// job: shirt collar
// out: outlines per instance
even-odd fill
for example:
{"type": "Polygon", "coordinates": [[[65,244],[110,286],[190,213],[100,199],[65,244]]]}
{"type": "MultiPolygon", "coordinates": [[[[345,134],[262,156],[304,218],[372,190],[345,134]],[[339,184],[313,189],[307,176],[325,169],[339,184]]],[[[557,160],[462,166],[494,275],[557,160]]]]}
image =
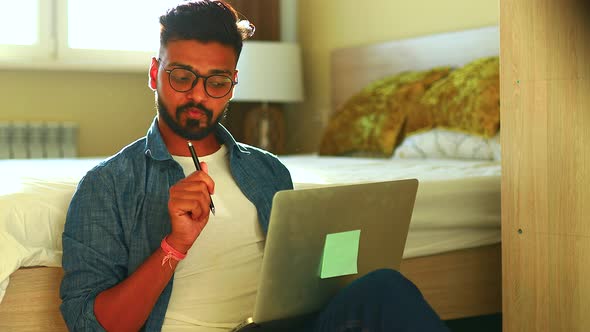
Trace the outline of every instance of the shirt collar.
{"type": "MultiPolygon", "coordinates": [[[[146,144],[144,154],[156,160],[164,160],[173,159],[167,148],[159,130],[157,117],[156,115],[146,135],[146,144]]],[[[234,151],[238,153],[249,154],[250,152],[240,144],[239,145],[229,131],[222,125],[218,123],[215,133],[220,143],[226,145],[231,155],[233,155],[234,151]]]]}

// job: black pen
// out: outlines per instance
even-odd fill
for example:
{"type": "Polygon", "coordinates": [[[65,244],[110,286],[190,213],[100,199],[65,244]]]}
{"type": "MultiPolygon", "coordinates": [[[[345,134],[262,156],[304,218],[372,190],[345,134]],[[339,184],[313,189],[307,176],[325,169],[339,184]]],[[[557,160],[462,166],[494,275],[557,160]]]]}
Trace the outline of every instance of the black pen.
{"type": "MultiPolygon", "coordinates": [[[[201,171],[200,163],[196,153],[192,144],[189,140],[188,142],[188,147],[190,152],[195,166],[198,171],[201,171]]],[[[210,209],[213,214],[214,216],[215,214],[215,207],[211,198],[210,196],[210,209]]]]}

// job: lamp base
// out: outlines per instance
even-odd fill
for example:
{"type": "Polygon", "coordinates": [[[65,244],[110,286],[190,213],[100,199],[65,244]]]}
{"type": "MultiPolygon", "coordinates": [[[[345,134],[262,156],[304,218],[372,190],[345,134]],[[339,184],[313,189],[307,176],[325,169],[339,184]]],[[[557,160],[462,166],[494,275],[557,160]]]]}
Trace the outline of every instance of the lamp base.
{"type": "Polygon", "coordinates": [[[284,154],[284,135],[285,129],[283,113],[279,106],[267,104],[266,103],[261,106],[250,109],[245,116],[244,121],[244,143],[252,145],[268,151],[275,154],[284,154]]]}

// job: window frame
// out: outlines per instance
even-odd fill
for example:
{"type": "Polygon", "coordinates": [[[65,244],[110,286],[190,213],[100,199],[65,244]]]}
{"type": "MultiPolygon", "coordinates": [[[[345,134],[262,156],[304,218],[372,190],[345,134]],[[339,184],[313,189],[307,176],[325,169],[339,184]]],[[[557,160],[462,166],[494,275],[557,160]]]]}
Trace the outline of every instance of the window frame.
{"type": "Polygon", "coordinates": [[[57,2],[57,36],[59,36],[57,43],[57,50],[58,58],[65,63],[72,67],[90,69],[94,68],[102,70],[117,70],[132,71],[147,70],[151,57],[157,57],[157,50],[151,51],[111,50],[87,49],[77,49],[68,47],[68,0],[53,0],[57,2]]]}

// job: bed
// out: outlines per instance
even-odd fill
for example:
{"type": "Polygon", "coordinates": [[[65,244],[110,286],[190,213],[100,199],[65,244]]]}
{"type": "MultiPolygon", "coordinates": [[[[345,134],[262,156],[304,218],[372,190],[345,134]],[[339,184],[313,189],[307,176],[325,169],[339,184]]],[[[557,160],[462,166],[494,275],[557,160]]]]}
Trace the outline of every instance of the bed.
{"type": "MultiPolygon", "coordinates": [[[[418,177],[420,184],[401,269],[404,274],[415,283],[443,319],[451,319],[501,312],[500,197],[500,165],[497,148],[492,148],[493,139],[471,143],[462,138],[463,153],[455,142],[440,143],[446,133],[433,130],[426,136],[408,136],[389,159],[370,156],[340,156],[321,154],[279,156],[291,171],[296,189],[320,186],[418,177]],[[433,132],[437,155],[424,155],[423,144],[432,144],[433,132]],[[462,153],[457,159],[452,156],[450,150],[455,154],[462,153]],[[488,148],[483,153],[482,145],[488,148]]],[[[61,232],[68,203],[78,181],[99,159],[13,160],[0,161],[3,185],[0,189],[0,280],[0,331],[62,331],[66,328],[59,312],[58,288],[61,277],[61,232]]],[[[355,93],[385,73],[393,74],[409,70],[425,70],[438,66],[461,66],[475,59],[498,54],[498,27],[480,29],[429,36],[366,46],[335,50],[332,59],[332,75],[345,75],[346,80],[332,77],[332,101],[336,111],[355,93]]]]}
{"type": "MultiPolygon", "coordinates": [[[[349,157],[347,163],[359,163],[350,171],[361,178],[346,181],[347,175],[331,180],[326,171],[337,169],[336,165],[324,165],[322,173],[327,182],[356,182],[368,175],[369,163],[380,163],[373,169],[382,178],[417,177],[420,183],[401,268],[402,272],[417,285],[427,299],[443,319],[462,318],[501,312],[501,276],[500,213],[501,181],[499,133],[499,30],[497,26],[487,27],[335,50],[331,58],[331,84],[332,122],[340,112],[350,111],[349,115],[341,117],[329,135],[324,134],[322,144],[328,136],[331,142],[324,150],[343,152],[342,144],[353,147],[351,155],[359,155],[358,151],[381,155],[384,159],[356,160],[349,157]],[[395,125],[388,121],[381,128],[373,126],[370,134],[362,130],[354,131],[357,136],[367,135],[362,143],[348,139],[352,134],[347,122],[356,121],[363,130],[367,120],[379,120],[369,108],[368,116],[360,117],[368,97],[378,100],[371,105],[379,111],[383,101],[379,100],[389,86],[380,84],[387,81],[394,82],[400,77],[410,79],[418,73],[435,73],[448,66],[459,70],[432,84],[420,100],[432,105],[429,119],[418,106],[414,111],[420,116],[412,118],[408,116],[405,125],[398,129],[401,134],[383,135],[395,125]],[[434,122],[450,127],[452,123],[437,117],[436,112],[451,114],[457,120],[468,111],[472,115],[460,119],[470,124],[450,133],[442,128],[427,128],[434,122]],[[463,94],[481,95],[481,98],[461,98],[461,91],[444,90],[450,81],[464,86],[463,94]],[[398,144],[382,144],[395,135],[398,144]],[[338,141],[332,138],[340,132],[346,137],[338,141]],[[467,209],[472,209],[473,214],[460,216],[467,209]],[[371,141],[371,135],[381,139],[376,142],[371,141]],[[432,99],[438,94],[439,100],[432,99]],[[482,83],[478,89],[476,82],[482,83]]],[[[414,93],[425,86],[407,85],[396,90],[404,92],[400,97],[390,94],[398,104],[415,108],[414,104],[402,98],[412,99],[414,93]]],[[[386,114],[391,117],[400,116],[400,110],[385,102],[394,111],[386,114]]]]}

